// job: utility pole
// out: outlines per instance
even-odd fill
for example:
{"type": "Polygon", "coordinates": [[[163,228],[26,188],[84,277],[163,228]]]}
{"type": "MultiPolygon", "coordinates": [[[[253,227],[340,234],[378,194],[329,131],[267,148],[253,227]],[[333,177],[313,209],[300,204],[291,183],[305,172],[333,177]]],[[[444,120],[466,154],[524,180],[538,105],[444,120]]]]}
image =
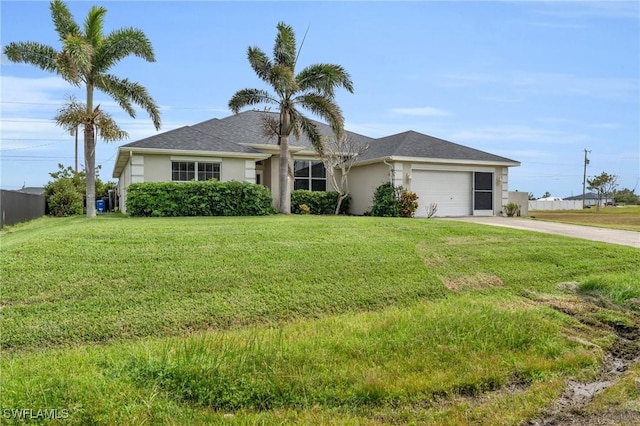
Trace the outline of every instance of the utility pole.
{"type": "Polygon", "coordinates": [[[582,203],[582,207],[584,210],[585,206],[585,198],[586,178],[586,170],[588,163],[589,165],[589,160],[587,156],[587,154],[591,152],[590,150],[584,149],[584,163],[583,180],[583,184],[582,203]]]}

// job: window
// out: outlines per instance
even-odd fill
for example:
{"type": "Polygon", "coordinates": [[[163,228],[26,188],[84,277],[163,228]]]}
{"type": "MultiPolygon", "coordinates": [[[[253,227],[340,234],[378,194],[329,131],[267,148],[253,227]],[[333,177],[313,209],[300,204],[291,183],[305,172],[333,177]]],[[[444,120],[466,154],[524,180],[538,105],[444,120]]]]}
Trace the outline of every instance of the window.
{"type": "Polygon", "coordinates": [[[172,181],[188,181],[195,180],[202,181],[214,178],[220,180],[220,163],[204,162],[194,162],[172,161],[172,181]]]}
{"type": "Polygon", "coordinates": [[[220,163],[197,163],[198,167],[198,176],[197,180],[201,181],[206,180],[215,179],[220,180],[220,163]]]}
{"type": "Polygon", "coordinates": [[[294,187],[295,190],[301,189],[315,191],[326,191],[326,171],[324,165],[321,161],[297,160],[294,163],[294,178],[295,176],[294,187]]]}

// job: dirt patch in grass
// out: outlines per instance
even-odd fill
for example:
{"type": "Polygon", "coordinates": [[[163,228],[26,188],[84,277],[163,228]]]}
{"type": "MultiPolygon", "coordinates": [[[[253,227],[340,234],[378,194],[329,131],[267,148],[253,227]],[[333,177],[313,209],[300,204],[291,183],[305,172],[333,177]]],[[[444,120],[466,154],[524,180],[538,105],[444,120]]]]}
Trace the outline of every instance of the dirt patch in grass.
{"type": "MultiPolygon", "coordinates": [[[[617,384],[626,370],[640,362],[640,328],[626,324],[615,322],[610,314],[601,312],[610,310],[597,305],[597,299],[559,298],[550,297],[542,302],[546,305],[571,316],[589,328],[614,333],[615,337],[612,344],[608,346],[600,371],[594,379],[590,381],[569,380],[565,391],[547,411],[542,417],[530,421],[525,424],[533,426],[566,425],[582,425],[586,426],[605,425],[621,425],[640,424],[640,412],[626,409],[621,409],[611,406],[604,412],[591,412],[586,409],[589,404],[598,393],[617,384]]],[[[632,312],[623,312],[635,324],[640,324],[640,316],[632,312]]],[[[572,287],[569,282],[559,286],[568,289],[572,287]]]]}
{"type": "Polygon", "coordinates": [[[441,279],[447,288],[454,291],[477,290],[503,286],[503,281],[497,276],[492,274],[476,273],[475,275],[471,275],[455,277],[441,277],[441,279]]]}

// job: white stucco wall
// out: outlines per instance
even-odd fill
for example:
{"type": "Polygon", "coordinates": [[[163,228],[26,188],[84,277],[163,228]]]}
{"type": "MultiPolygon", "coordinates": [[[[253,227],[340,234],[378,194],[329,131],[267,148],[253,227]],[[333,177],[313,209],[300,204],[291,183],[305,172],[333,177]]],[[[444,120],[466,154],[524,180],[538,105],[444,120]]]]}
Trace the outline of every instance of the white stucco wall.
{"type": "Polygon", "coordinates": [[[360,215],[371,210],[373,195],[376,188],[382,184],[389,181],[389,167],[382,163],[354,167],[352,168],[348,175],[348,179],[351,196],[350,213],[360,215]]]}
{"type": "Polygon", "coordinates": [[[229,181],[233,180],[255,182],[255,161],[251,160],[232,158],[226,158],[199,156],[194,157],[188,156],[154,155],[146,154],[148,155],[134,155],[130,157],[121,174],[118,181],[118,188],[120,200],[119,207],[122,212],[126,212],[126,193],[127,189],[131,183],[140,182],[162,182],[171,180],[171,165],[172,161],[186,161],[221,162],[221,181],[229,181]]]}

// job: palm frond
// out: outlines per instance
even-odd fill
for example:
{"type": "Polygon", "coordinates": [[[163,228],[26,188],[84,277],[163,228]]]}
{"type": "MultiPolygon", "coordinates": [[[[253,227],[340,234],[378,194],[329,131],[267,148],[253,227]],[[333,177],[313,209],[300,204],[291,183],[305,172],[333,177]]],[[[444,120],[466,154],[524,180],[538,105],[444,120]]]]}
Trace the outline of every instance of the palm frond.
{"type": "Polygon", "coordinates": [[[95,68],[96,72],[104,72],[110,69],[114,65],[129,55],[133,55],[149,62],[155,62],[155,54],[151,43],[142,30],[134,28],[122,28],[114,31],[104,38],[95,55],[95,68]]]}
{"type": "Polygon", "coordinates": [[[99,106],[94,110],[94,125],[98,131],[98,133],[105,142],[113,142],[128,138],[128,133],[120,128],[110,114],[104,111],[100,111],[99,106]]]}
{"type": "Polygon", "coordinates": [[[130,81],[127,79],[121,79],[109,74],[104,74],[96,77],[94,81],[95,87],[114,98],[119,105],[134,119],[136,114],[132,106],[132,103],[137,105],[146,111],[152,120],[156,129],[160,128],[161,121],[158,107],[153,99],[149,94],[146,88],[138,83],[130,81]]]}
{"type": "Polygon", "coordinates": [[[251,66],[254,71],[258,76],[262,80],[269,83],[269,77],[271,72],[272,64],[268,57],[262,50],[257,47],[249,47],[247,51],[247,56],[251,66]]]}
{"type": "Polygon", "coordinates": [[[296,55],[296,43],[295,34],[291,26],[288,25],[283,22],[277,23],[277,33],[273,53],[276,64],[280,64],[286,66],[293,72],[295,67],[296,55]]]}
{"type": "Polygon", "coordinates": [[[61,62],[68,65],[69,74],[73,72],[72,70],[76,69],[85,78],[85,82],[91,76],[94,52],[93,46],[85,38],[80,35],[69,34],[63,42],[63,48],[61,62]]]}
{"type": "Polygon", "coordinates": [[[281,64],[275,64],[271,70],[269,81],[274,90],[279,94],[281,98],[287,99],[291,97],[295,92],[299,91],[299,87],[292,70],[288,67],[281,64]]]}
{"type": "Polygon", "coordinates": [[[259,89],[242,89],[235,93],[230,100],[228,105],[232,112],[237,114],[243,107],[259,104],[278,104],[278,100],[274,99],[267,91],[259,89]]]}
{"type": "Polygon", "coordinates": [[[87,118],[86,105],[76,100],[75,96],[70,96],[67,103],[63,107],[59,109],[57,114],[54,118],[57,125],[68,131],[74,130],[79,126],[87,124],[87,118]]]}
{"type": "Polygon", "coordinates": [[[53,47],[36,42],[27,41],[29,42],[12,42],[4,47],[3,51],[10,61],[20,63],[26,63],[34,65],[43,70],[57,73],[56,60],[58,53],[53,47]]]}
{"type": "Polygon", "coordinates": [[[72,95],[66,105],[60,109],[55,117],[56,124],[67,130],[73,130],[80,126],[91,126],[98,130],[101,138],[107,142],[112,142],[128,138],[128,133],[120,128],[110,114],[101,110],[99,105],[94,108],[92,112],[87,112],[85,104],[76,100],[72,95]]]}
{"type": "Polygon", "coordinates": [[[313,121],[301,114],[296,110],[294,110],[296,127],[310,139],[311,143],[314,148],[318,153],[322,154],[323,151],[322,136],[313,121]]]}
{"type": "Polygon", "coordinates": [[[344,131],[344,119],[340,108],[334,100],[316,93],[308,93],[300,96],[295,99],[295,102],[327,122],[331,127],[334,133],[337,137],[341,137],[344,131]]]}
{"type": "Polygon", "coordinates": [[[327,96],[333,97],[336,88],[343,87],[352,94],[354,89],[349,73],[341,66],[334,64],[316,64],[307,67],[298,74],[296,78],[302,90],[313,90],[327,96]]]}
{"type": "Polygon", "coordinates": [[[55,29],[59,36],[60,41],[63,42],[66,37],[71,34],[76,35],[80,34],[80,29],[78,25],[75,21],[71,13],[65,3],[60,0],[55,0],[51,2],[50,7],[51,14],[55,29]]]}
{"type": "Polygon", "coordinates": [[[84,24],[84,34],[86,38],[95,49],[100,45],[103,38],[103,29],[104,17],[107,11],[105,8],[97,6],[92,6],[88,14],[84,24]]]}

